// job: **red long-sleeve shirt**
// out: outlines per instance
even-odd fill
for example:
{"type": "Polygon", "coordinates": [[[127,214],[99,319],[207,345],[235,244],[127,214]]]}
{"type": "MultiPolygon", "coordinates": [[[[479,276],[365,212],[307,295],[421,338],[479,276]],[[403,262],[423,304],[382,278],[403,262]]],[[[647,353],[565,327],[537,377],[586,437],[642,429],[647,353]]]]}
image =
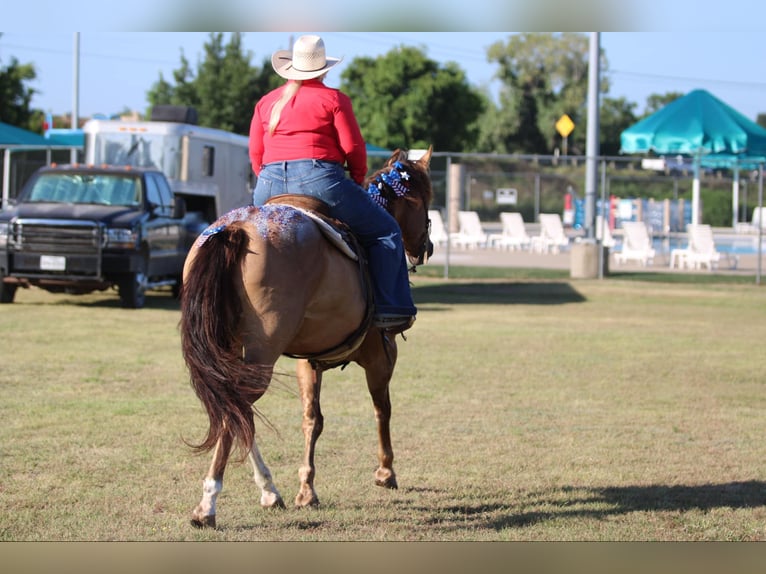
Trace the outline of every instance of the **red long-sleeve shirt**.
{"type": "Polygon", "coordinates": [[[263,165],[271,162],[304,159],[317,159],[336,162],[346,166],[353,180],[362,185],[367,169],[367,159],[365,143],[353,111],[350,98],[339,90],[327,87],[319,80],[305,80],[292,100],[283,107],[279,123],[273,135],[269,134],[269,124],[272,107],[279,99],[287,84],[264,95],[256,105],[251,123],[249,141],[249,153],[253,170],[258,176],[263,165]]]}

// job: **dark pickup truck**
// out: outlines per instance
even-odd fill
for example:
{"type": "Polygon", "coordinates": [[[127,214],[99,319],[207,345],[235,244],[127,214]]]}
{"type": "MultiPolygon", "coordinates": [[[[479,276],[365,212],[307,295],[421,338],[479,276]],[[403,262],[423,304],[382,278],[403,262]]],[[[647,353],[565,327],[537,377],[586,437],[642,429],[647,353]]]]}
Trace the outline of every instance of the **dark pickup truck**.
{"type": "Polygon", "coordinates": [[[123,308],[140,308],[144,306],[146,290],[168,285],[178,295],[185,256],[197,235],[206,226],[197,213],[186,214],[184,200],[174,196],[163,173],[157,170],[118,166],[88,166],[72,164],[41,168],[31,177],[12,206],[0,212],[0,303],[12,303],[18,287],[35,286],[49,291],[81,294],[116,287],[123,308]]]}

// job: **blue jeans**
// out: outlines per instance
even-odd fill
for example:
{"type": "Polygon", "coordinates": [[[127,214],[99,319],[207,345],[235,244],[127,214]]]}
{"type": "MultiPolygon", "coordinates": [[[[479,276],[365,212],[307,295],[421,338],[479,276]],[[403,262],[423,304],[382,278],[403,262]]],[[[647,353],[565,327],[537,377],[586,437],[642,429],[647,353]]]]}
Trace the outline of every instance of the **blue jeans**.
{"type": "Polygon", "coordinates": [[[270,163],[264,166],[259,176],[253,192],[253,205],[262,205],[272,196],[289,193],[308,195],[321,199],[329,206],[331,216],[345,222],[358,238],[367,255],[373,288],[376,314],[385,313],[407,315],[416,315],[416,310],[410,290],[406,259],[399,225],[391,215],[371,199],[363,188],[347,177],[342,166],[338,163],[310,159],[270,163]]]}

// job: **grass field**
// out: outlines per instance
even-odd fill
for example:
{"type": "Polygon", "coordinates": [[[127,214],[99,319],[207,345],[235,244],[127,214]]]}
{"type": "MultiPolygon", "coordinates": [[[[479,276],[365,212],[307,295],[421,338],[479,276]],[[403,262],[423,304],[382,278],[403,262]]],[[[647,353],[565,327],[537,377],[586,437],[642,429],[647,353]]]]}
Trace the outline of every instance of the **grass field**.
{"type": "MultiPolygon", "coordinates": [[[[413,277],[420,317],[400,347],[400,359],[392,386],[393,436],[400,490],[390,491],[373,486],[376,445],[374,421],[361,370],[354,365],[326,373],[322,399],[326,430],[318,442],[316,486],[322,506],[308,510],[262,511],[248,465],[230,465],[218,504],[218,530],[197,531],[187,521],[201,494],[201,481],[210,459],[193,455],[183,442],[202,438],[207,420],[190,387],[180,351],[177,302],[164,292],[151,295],[144,310],[121,310],[115,293],[84,296],[52,295],[39,290],[20,290],[14,304],[0,306],[0,416],[0,540],[413,541],[489,541],[578,540],[635,541],[766,540],[766,382],[763,346],[766,336],[766,290],[748,283],[675,283],[619,279],[569,281],[565,276],[524,274],[493,279],[466,272],[464,278],[444,280],[419,273],[413,277]]],[[[259,445],[287,502],[295,495],[302,442],[299,400],[295,394],[291,359],[279,363],[282,374],[258,406],[279,432],[259,425],[259,445]]]]}

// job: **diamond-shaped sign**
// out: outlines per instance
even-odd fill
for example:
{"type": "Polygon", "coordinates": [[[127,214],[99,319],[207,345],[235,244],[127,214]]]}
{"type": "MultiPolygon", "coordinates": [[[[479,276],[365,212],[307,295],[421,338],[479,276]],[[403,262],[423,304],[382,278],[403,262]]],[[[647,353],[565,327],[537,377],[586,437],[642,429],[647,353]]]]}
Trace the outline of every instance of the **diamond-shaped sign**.
{"type": "Polygon", "coordinates": [[[566,138],[573,130],[575,126],[572,120],[567,114],[563,114],[556,123],[555,126],[558,132],[562,137],[566,138]]]}

